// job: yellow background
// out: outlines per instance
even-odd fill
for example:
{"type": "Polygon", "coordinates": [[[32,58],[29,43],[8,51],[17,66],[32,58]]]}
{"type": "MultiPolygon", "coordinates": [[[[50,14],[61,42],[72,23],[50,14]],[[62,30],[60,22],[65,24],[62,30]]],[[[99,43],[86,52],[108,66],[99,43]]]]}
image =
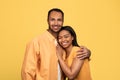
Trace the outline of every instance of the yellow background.
{"type": "Polygon", "coordinates": [[[78,36],[78,42],[82,45],[87,46],[92,52],[92,54],[90,64],[93,80],[120,80],[120,48],[119,50],[120,42],[120,0],[42,0],[0,0],[0,80],[21,80],[21,76],[20,75],[22,62],[23,60],[26,43],[32,39],[34,37],[40,34],[48,28],[47,21],[47,14],[48,10],[54,7],[56,7],[60,8],[64,11],[65,15],[65,21],[64,25],[71,25],[75,30],[78,36]]]}

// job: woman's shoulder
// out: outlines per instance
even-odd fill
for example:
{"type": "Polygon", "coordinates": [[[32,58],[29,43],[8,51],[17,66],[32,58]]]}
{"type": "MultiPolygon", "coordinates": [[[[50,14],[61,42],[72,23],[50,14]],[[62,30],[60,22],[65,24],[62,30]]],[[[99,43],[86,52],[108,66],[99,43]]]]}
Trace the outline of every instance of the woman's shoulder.
{"type": "Polygon", "coordinates": [[[75,51],[80,50],[80,47],[76,46],[73,46],[73,50],[75,51]]]}
{"type": "Polygon", "coordinates": [[[81,48],[77,46],[73,46],[72,50],[72,54],[74,57],[78,54],[77,53],[80,49],[81,48]]]}

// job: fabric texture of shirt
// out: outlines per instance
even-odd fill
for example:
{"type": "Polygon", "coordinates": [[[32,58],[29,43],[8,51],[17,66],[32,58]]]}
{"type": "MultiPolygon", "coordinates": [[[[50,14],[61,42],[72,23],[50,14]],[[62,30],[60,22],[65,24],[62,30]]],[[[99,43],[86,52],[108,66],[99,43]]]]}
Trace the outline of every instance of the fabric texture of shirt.
{"type": "MultiPolygon", "coordinates": [[[[92,80],[90,72],[90,68],[88,59],[85,59],[80,71],[77,76],[74,80],[92,80]]],[[[76,46],[75,45],[72,49],[70,54],[65,61],[70,68],[71,65],[73,60],[76,56],[76,50],[77,52],[80,48],[76,46]]],[[[66,80],[68,80],[67,77],[66,80]]]]}
{"type": "Polygon", "coordinates": [[[47,31],[45,32],[41,35],[32,40],[28,45],[27,45],[24,59],[22,67],[22,80],[58,80],[58,60],[56,54],[56,39],[47,31]]]}

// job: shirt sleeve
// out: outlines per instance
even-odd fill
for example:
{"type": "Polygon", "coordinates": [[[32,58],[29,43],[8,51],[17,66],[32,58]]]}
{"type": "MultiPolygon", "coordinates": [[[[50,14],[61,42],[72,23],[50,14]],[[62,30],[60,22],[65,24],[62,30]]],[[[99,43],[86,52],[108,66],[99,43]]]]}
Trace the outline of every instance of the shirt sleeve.
{"type": "Polygon", "coordinates": [[[21,72],[22,80],[35,80],[36,72],[37,61],[36,56],[36,51],[34,42],[30,42],[26,47],[26,49],[23,63],[21,72]]]}

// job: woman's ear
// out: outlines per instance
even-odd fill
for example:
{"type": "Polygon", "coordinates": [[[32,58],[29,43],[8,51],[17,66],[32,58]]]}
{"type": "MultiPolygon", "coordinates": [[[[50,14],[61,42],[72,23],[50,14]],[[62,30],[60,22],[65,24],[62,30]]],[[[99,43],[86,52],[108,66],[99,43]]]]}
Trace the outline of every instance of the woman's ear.
{"type": "Polygon", "coordinates": [[[72,35],[72,40],[74,40],[74,37],[72,35]]]}

